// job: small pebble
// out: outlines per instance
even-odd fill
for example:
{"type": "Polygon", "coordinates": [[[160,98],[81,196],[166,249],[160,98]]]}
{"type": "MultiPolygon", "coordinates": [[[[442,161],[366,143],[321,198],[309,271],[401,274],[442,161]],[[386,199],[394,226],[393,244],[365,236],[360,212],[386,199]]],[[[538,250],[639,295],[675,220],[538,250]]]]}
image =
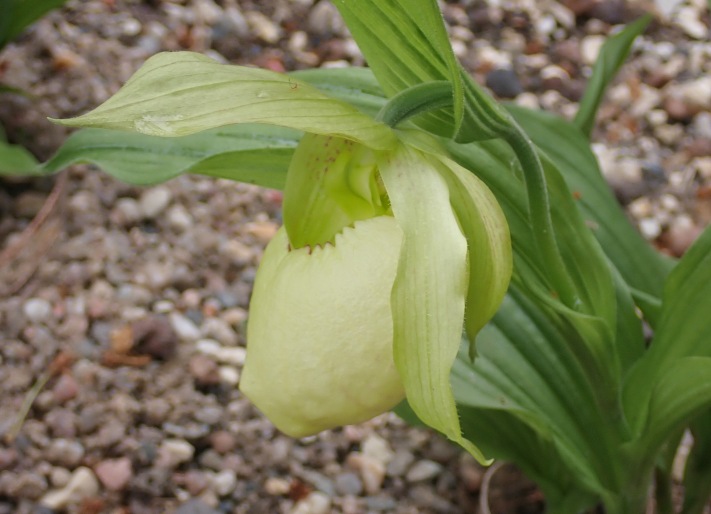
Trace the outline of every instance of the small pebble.
{"type": "Polygon", "coordinates": [[[176,312],[174,312],[169,314],[169,319],[173,328],[180,339],[188,341],[197,341],[201,336],[200,329],[190,319],[176,312]]]}
{"type": "Polygon", "coordinates": [[[154,219],[166,209],[172,200],[172,194],[168,188],[163,186],[158,186],[147,189],[141,196],[139,200],[139,207],[141,215],[147,219],[154,219]]]}
{"type": "Polygon", "coordinates": [[[336,490],[339,495],[354,495],[356,496],[362,494],[363,490],[363,484],[360,478],[355,473],[349,472],[345,472],[336,476],[335,481],[335,486],[336,490]]]}
{"type": "Polygon", "coordinates": [[[364,485],[365,491],[370,495],[378,493],[381,489],[385,476],[385,467],[382,462],[372,457],[355,452],[351,452],[346,459],[348,466],[359,472],[364,485]]]}
{"type": "Polygon", "coordinates": [[[162,443],[158,451],[158,460],[156,466],[164,468],[173,468],[192,459],[195,452],[195,448],[191,444],[184,440],[180,439],[165,439],[162,443]]]}
{"type": "Polygon", "coordinates": [[[409,482],[419,482],[429,480],[439,475],[442,470],[442,466],[434,461],[428,460],[420,460],[413,465],[406,474],[406,480],[409,482]]]}
{"type": "Polygon", "coordinates": [[[387,474],[391,476],[401,476],[405,474],[410,465],[414,462],[415,458],[412,452],[404,449],[399,449],[387,465],[387,474]]]}
{"type": "Polygon", "coordinates": [[[217,472],[211,479],[212,487],[215,493],[219,496],[228,496],[234,489],[237,481],[235,472],[228,469],[217,472]]]}
{"type": "Polygon", "coordinates": [[[52,306],[47,300],[40,298],[31,298],[25,302],[23,306],[23,312],[28,321],[35,323],[43,323],[49,320],[52,314],[52,306]]]}
{"type": "Polygon", "coordinates": [[[385,466],[393,459],[394,454],[388,443],[385,439],[374,433],[368,435],[361,445],[362,453],[379,461],[385,466]]]}
{"type": "Polygon", "coordinates": [[[499,68],[488,73],[486,77],[486,86],[492,90],[494,94],[501,98],[514,98],[524,91],[516,73],[512,70],[507,68],[499,68]]]}
{"type": "Polygon", "coordinates": [[[220,381],[228,385],[236,386],[238,384],[240,376],[239,371],[235,368],[231,366],[221,366],[218,372],[220,381]]]}
{"type": "Polygon", "coordinates": [[[94,469],[96,475],[104,487],[111,491],[119,491],[124,489],[132,477],[133,473],[131,460],[127,457],[122,457],[115,459],[107,459],[99,462],[94,469]]]}
{"type": "Polygon", "coordinates": [[[212,433],[209,439],[213,449],[220,454],[226,454],[234,450],[237,442],[236,437],[230,432],[223,430],[219,430],[212,433]]]}
{"type": "Polygon", "coordinates": [[[190,357],[188,364],[188,370],[190,374],[195,380],[197,385],[204,386],[214,385],[220,382],[219,371],[219,367],[216,361],[208,355],[202,354],[198,354],[190,357]]]}
{"type": "Polygon", "coordinates": [[[331,507],[331,501],[329,497],[321,492],[316,491],[311,493],[306,497],[298,502],[290,512],[290,514],[329,514],[331,507]]]}
{"type": "Polygon", "coordinates": [[[77,505],[84,499],[97,495],[99,491],[99,484],[97,478],[89,468],[81,467],[75,470],[66,486],[60,489],[54,490],[49,492],[42,497],[39,502],[43,505],[52,509],[59,510],[72,505],[77,505]]]}
{"type": "Polygon", "coordinates": [[[46,451],[46,458],[51,462],[64,467],[73,468],[81,461],[85,453],[84,447],[78,441],[66,439],[53,439],[46,451]]]}
{"type": "Polygon", "coordinates": [[[26,498],[30,500],[34,500],[38,498],[47,490],[48,486],[47,480],[40,474],[30,471],[23,471],[9,475],[2,475],[11,477],[11,481],[5,485],[6,492],[10,497],[21,498],[26,498]]]}
{"type": "Polygon", "coordinates": [[[267,493],[273,496],[277,496],[286,495],[290,490],[290,481],[286,480],[282,478],[274,477],[268,477],[264,484],[264,488],[267,493]]]}
{"type": "Polygon", "coordinates": [[[68,373],[61,374],[52,388],[52,393],[57,404],[63,404],[76,397],[79,393],[79,385],[74,377],[68,373]]]}

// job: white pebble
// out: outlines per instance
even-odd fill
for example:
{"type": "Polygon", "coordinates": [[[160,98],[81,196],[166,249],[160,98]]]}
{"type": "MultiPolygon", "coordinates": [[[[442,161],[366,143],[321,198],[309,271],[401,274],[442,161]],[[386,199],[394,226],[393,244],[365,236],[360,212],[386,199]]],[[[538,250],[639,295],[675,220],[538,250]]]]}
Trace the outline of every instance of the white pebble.
{"type": "Polygon", "coordinates": [[[171,207],[170,208],[167,213],[167,220],[170,227],[177,231],[182,232],[190,228],[193,223],[193,219],[190,213],[180,203],[171,207]]]}
{"type": "Polygon", "coordinates": [[[388,463],[393,459],[394,453],[386,440],[376,434],[369,434],[362,444],[362,450],[363,454],[378,460],[385,466],[387,467],[388,463]]]}
{"type": "Polygon", "coordinates": [[[329,497],[323,493],[319,492],[312,492],[306,497],[298,502],[290,512],[290,514],[329,514],[331,507],[331,501],[329,497]]]}
{"type": "Polygon", "coordinates": [[[590,35],[583,38],[581,42],[581,57],[585,64],[591,65],[595,63],[599,54],[600,50],[606,39],[605,36],[599,35],[590,35]]]}
{"type": "Polygon", "coordinates": [[[214,492],[219,496],[227,496],[234,490],[236,483],[236,476],[234,470],[226,469],[217,473],[211,477],[211,480],[214,492]]]}
{"type": "Polygon", "coordinates": [[[674,20],[679,27],[689,36],[696,39],[704,39],[708,36],[709,30],[707,26],[699,19],[699,13],[692,7],[686,6],[681,8],[680,8],[674,20]]]}
{"type": "Polygon", "coordinates": [[[139,202],[139,207],[144,218],[153,219],[164,211],[170,203],[172,199],[172,195],[169,189],[165,187],[154,187],[145,191],[141,196],[139,202]]]}
{"type": "Polygon", "coordinates": [[[194,341],[199,339],[201,335],[200,329],[188,318],[178,313],[172,312],[169,317],[172,326],[179,338],[190,341],[194,341]]]}
{"type": "Polygon", "coordinates": [[[97,495],[99,491],[99,484],[97,479],[92,470],[86,467],[78,467],[72,474],[66,486],[60,489],[51,491],[47,493],[40,499],[39,503],[53,510],[59,510],[71,505],[79,504],[83,499],[97,495]]]}
{"type": "Polygon", "coordinates": [[[287,494],[290,490],[290,482],[282,478],[274,477],[268,477],[264,484],[264,488],[267,493],[274,496],[279,496],[287,494]]]}
{"type": "Polygon", "coordinates": [[[221,382],[234,386],[238,384],[240,376],[239,371],[235,368],[231,366],[221,366],[218,371],[219,377],[221,382]]]}
{"type": "Polygon", "coordinates": [[[644,237],[648,240],[653,240],[657,238],[661,233],[662,229],[660,224],[658,220],[654,218],[644,218],[639,221],[639,227],[640,231],[644,237]]]}
{"type": "Polygon", "coordinates": [[[191,460],[194,454],[195,448],[191,444],[184,440],[180,439],[165,439],[158,450],[158,467],[172,468],[177,466],[180,464],[191,460]]]}
{"type": "Polygon", "coordinates": [[[30,322],[39,323],[47,321],[50,317],[52,313],[52,308],[50,302],[41,298],[30,298],[23,304],[23,312],[25,316],[30,322]]]}
{"type": "Polygon", "coordinates": [[[433,461],[427,460],[421,460],[414,464],[406,474],[406,480],[409,482],[418,482],[428,480],[435,477],[440,474],[442,467],[441,465],[433,461]]]}

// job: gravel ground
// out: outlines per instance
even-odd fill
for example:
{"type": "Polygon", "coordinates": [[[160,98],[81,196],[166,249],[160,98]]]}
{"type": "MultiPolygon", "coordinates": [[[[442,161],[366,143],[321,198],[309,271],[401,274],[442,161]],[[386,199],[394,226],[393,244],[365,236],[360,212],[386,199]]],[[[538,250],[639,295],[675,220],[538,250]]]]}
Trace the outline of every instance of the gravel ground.
{"type": "MultiPolygon", "coordinates": [[[[225,181],[185,176],[149,190],[122,185],[88,167],[76,166],[60,179],[0,182],[0,435],[0,513],[250,513],[258,514],[475,513],[484,470],[446,442],[424,430],[407,427],[393,415],[296,441],[279,434],[236,390],[244,355],[244,328],[251,285],[261,252],[279,225],[280,193],[225,181]],[[15,421],[34,398],[20,431],[15,421]]],[[[59,145],[66,132],[44,121],[46,116],[69,116],[84,112],[110,96],[148,56],[162,50],[187,49],[206,53],[220,60],[283,70],[364,62],[331,4],[321,0],[218,1],[90,0],[73,2],[42,20],[0,55],[0,82],[30,91],[31,97],[0,96],[0,120],[13,137],[44,159],[59,145]]],[[[680,256],[711,218],[711,46],[704,0],[683,2],[672,15],[660,17],[640,41],[600,111],[595,150],[609,181],[644,235],[662,250],[680,256]]],[[[478,80],[502,98],[571,116],[604,36],[639,13],[644,5],[617,1],[464,1],[443,4],[457,54],[478,80]]],[[[541,512],[541,501],[534,495],[522,506],[501,512],[541,512]]]]}

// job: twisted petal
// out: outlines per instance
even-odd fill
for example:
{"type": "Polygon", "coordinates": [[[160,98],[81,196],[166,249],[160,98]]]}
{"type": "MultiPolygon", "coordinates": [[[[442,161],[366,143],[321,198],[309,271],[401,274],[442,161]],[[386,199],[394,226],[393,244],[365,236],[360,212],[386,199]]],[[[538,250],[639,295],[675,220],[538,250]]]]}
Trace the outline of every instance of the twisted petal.
{"type": "Polygon", "coordinates": [[[332,427],[361,422],[390,409],[404,397],[403,385],[394,364],[392,344],[393,332],[390,298],[402,242],[402,232],[393,217],[381,216],[356,223],[336,236],[335,245],[289,250],[288,239],[283,227],[267,248],[258,272],[251,302],[248,329],[248,356],[239,387],[279,429],[291,436],[302,437],[332,427]]]}
{"type": "Polygon", "coordinates": [[[450,371],[460,346],[468,281],[467,244],[451,206],[447,183],[428,156],[402,144],[396,151],[383,156],[379,166],[382,178],[389,195],[395,217],[404,234],[403,247],[392,299],[395,361],[402,377],[408,401],[421,420],[463,446],[481,461],[485,460],[481,452],[462,436],[456,407],[449,379],[450,371]]]}

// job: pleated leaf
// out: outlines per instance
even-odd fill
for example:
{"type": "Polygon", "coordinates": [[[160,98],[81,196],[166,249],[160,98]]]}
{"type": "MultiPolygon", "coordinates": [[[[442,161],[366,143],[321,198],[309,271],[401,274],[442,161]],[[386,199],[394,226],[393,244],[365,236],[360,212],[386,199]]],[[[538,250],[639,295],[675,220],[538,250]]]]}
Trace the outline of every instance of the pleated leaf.
{"type": "Polygon", "coordinates": [[[135,131],[143,134],[170,137],[181,136],[236,123],[259,123],[273,125],[319,134],[338,136],[359,142],[375,149],[386,149],[394,143],[394,136],[389,128],[344,102],[330,98],[315,88],[293,77],[261,69],[221,64],[205,56],[189,52],[160,53],[147,61],[114,96],[92,111],[77,118],[54,121],[67,126],[105,128],[135,131]]]}
{"type": "Polygon", "coordinates": [[[510,105],[508,107],[518,122],[530,135],[535,144],[546,153],[562,173],[569,188],[572,192],[589,228],[609,258],[635,292],[661,302],[663,279],[673,267],[673,262],[657,253],[629,222],[602,175],[586,138],[573,124],[557,116],[510,105]]]}
{"type": "MultiPolygon", "coordinates": [[[[465,407],[506,412],[533,430],[542,441],[554,460],[551,469],[540,468],[533,478],[542,482],[555,482],[556,461],[571,470],[578,490],[602,494],[619,480],[619,459],[614,450],[614,427],[606,424],[607,416],[600,413],[593,387],[564,334],[557,330],[543,311],[513,287],[493,321],[482,330],[477,341],[477,358],[473,363],[464,357],[464,349],[453,369],[452,380],[458,404],[465,407]]],[[[480,436],[476,422],[466,428],[470,438],[485,449],[502,453],[511,436],[499,439],[496,433],[483,429],[480,436]]],[[[538,469],[528,458],[524,447],[515,458],[525,460],[533,470],[538,469]]],[[[521,428],[522,437],[531,437],[521,428]]]]}
{"type": "MultiPolygon", "coordinates": [[[[711,227],[707,227],[701,236],[690,248],[669,276],[665,285],[662,315],[651,346],[641,361],[631,372],[625,392],[625,406],[634,428],[639,429],[646,421],[648,404],[655,401],[654,394],[662,394],[660,387],[655,387],[654,392],[650,391],[649,385],[657,383],[663,377],[669,387],[677,387],[674,383],[674,375],[669,371],[671,367],[679,366],[678,361],[691,357],[711,358],[711,259],[711,227]]],[[[692,369],[703,368],[703,364],[692,364],[692,369]]],[[[684,376],[678,375],[680,381],[687,380],[684,376]]]]}
{"type": "Polygon", "coordinates": [[[291,156],[302,135],[296,131],[270,126],[245,124],[230,126],[181,137],[168,138],[104,129],[84,129],[72,134],[53,157],[42,166],[45,173],[53,173],[75,163],[92,163],[119,180],[138,185],[150,185],[168,180],[183,173],[194,173],[235,180],[273,188],[282,188],[291,156]]]}

